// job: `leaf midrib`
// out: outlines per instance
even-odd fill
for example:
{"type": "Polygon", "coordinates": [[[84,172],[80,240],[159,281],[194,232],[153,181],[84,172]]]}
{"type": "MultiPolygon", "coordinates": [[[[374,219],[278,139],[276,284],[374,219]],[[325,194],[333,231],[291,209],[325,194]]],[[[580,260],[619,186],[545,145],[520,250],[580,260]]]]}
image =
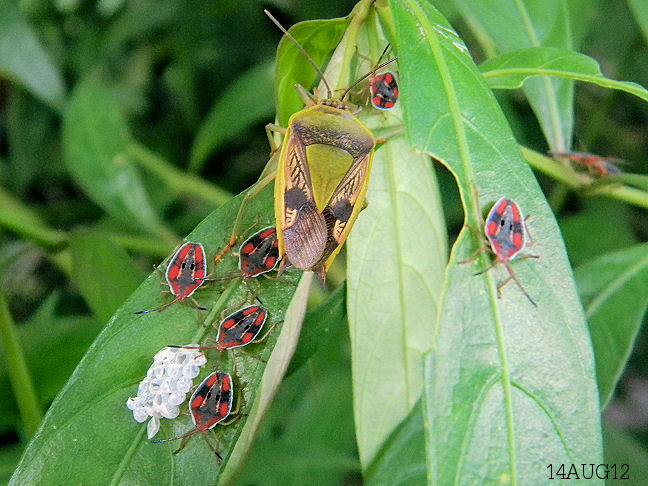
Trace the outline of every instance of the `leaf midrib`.
{"type": "MultiPolygon", "coordinates": [[[[418,18],[423,26],[423,30],[433,35],[426,36],[431,50],[437,64],[449,105],[449,111],[455,128],[464,175],[467,181],[472,181],[472,169],[470,153],[458,99],[453,85],[448,66],[437,38],[434,34],[435,30],[424,13],[416,0],[408,0],[411,9],[416,12],[418,18]]],[[[510,373],[509,371],[503,333],[503,326],[497,300],[494,278],[490,275],[485,275],[489,289],[489,294],[498,344],[498,353],[500,357],[502,381],[505,397],[505,412],[509,445],[508,449],[510,461],[511,484],[517,485],[517,465],[515,445],[510,373]]],[[[474,201],[473,210],[477,215],[477,219],[481,218],[478,201],[474,201]]],[[[451,259],[450,264],[455,261],[451,259]]],[[[473,191],[468,191],[470,195],[473,191]]]]}
{"type": "MultiPolygon", "coordinates": [[[[565,150],[567,147],[561,129],[560,117],[558,108],[558,104],[554,90],[552,89],[551,80],[546,77],[542,77],[543,90],[545,91],[545,95],[551,120],[551,127],[556,143],[556,147],[551,148],[555,150],[565,150]]],[[[531,44],[536,47],[540,47],[541,45],[535,31],[525,4],[520,0],[515,0],[517,8],[523,20],[524,25],[529,37],[531,44]]]]}

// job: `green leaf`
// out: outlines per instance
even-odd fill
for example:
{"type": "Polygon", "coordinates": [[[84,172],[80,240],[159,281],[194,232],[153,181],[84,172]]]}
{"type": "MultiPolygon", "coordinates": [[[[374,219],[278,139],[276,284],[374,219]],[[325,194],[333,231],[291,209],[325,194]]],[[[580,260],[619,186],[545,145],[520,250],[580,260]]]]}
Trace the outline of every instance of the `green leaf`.
{"type": "Polygon", "coordinates": [[[7,134],[9,146],[9,162],[11,171],[7,186],[18,190],[20,194],[24,194],[26,189],[40,180],[47,180],[62,172],[62,165],[59,151],[54,149],[52,141],[52,133],[58,131],[58,122],[56,114],[38,100],[28,94],[18,90],[14,90],[11,95],[7,112],[7,134]],[[43,160],[48,160],[48,164],[43,164],[43,160]]]}
{"type": "Polygon", "coordinates": [[[145,278],[144,274],[122,248],[106,238],[98,235],[90,234],[79,234],[72,237],[70,244],[72,259],[72,279],[80,291],[89,306],[100,320],[107,322],[117,309],[145,278]]]}
{"type": "Polygon", "coordinates": [[[633,15],[642,32],[644,37],[644,41],[648,40],[648,2],[645,0],[628,0],[628,4],[633,15]]]}
{"type": "Polygon", "coordinates": [[[366,486],[390,484],[392,486],[404,485],[411,486],[428,484],[428,472],[426,466],[426,457],[423,410],[420,400],[406,418],[397,426],[376,457],[375,463],[365,472],[366,486]]]}
{"type": "MultiPolygon", "coordinates": [[[[348,346],[348,334],[340,332],[328,347],[322,349],[309,364],[283,382],[241,476],[234,484],[247,485],[279,486],[304,484],[337,486],[344,483],[351,473],[358,474],[360,467],[356,452],[353,423],[351,377],[348,356],[344,356],[348,346]],[[330,416],[330,421],[321,419],[330,416]]],[[[303,333],[308,330],[305,319],[303,333]]]]}
{"type": "Polygon", "coordinates": [[[426,360],[423,402],[425,420],[429,481],[440,484],[460,484],[487,480],[535,484],[545,481],[545,466],[549,463],[599,462],[602,458],[598,401],[592,352],[586,325],[556,222],[529,168],[524,161],[500,109],[462,42],[441,15],[428,5],[414,0],[390,1],[395,23],[404,119],[412,148],[428,153],[446,165],[457,179],[468,222],[475,232],[463,228],[452,250],[436,324],[434,350],[426,360]],[[481,214],[503,195],[514,199],[526,214],[534,216],[528,225],[535,244],[529,251],[541,258],[512,262],[518,279],[537,303],[534,308],[514,283],[504,288],[500,299],[496,288],[508,275],[501,267],[474,277],[474,273],[490,267],[493,258],[483,254],[472,262],[460,265],[485,243],[478,237],[481,214]]]}
{"type": "MultiPolygon", "coordinates": [[[[146,425],[136,423],[126,405],[127,397],[136,395],[138,382],[143,379],[155,353],[168,344],[183,344],[199,341],[206,333],[215,338],[215,331],[210,324],[220,319],[221,310],[237,306],[250,297],[249,289],[239,279],[209,283],[194,294],[199,303],[211,309],[204,314],[186,305],[176,304],[162,312],[136,316],[134,312],[158,305],[163,299],[158,275],[155,271],[127,300],[94,343],[69,381],[50,408],[38,433],[28,446],[11,484],[65,484],[71,476],[79,484],[117,484],[123,482],[178,484],[215,484],[223,467],[238,466],[244,457],[255,429],[287,366],[298,335],[309,279],[301,285],[293,307],[283,314],[293,296],[300,272],[290,269],[280,280],[263,279],[256,294],[269,310],[268,328],[273,322],[284,321],[263,343],[250,345],[245,353],[206,351],[210,365],[202,372],[203,377],[215,367],[233,372],[234,385],[240,390],[240,412],[245,415],[232,424],[217,428],[218,448],[226,463],[220,466],[199,436],[190,441],[184,451],[176,456],[172,454],[178,443],[153,444],[146,441],[146,425]],[[267,366],[259,359],[268,360],[267,366]]],[[[202,242],[210,259],[221,248],[223,235],[231,231],[242,195],[210,215],[187,238],[202,242]]],[[[248,227],[254,222],[261,225],[271,220],[272,188],[268,188],[250,202],[241,227],[248,227]]],[[[191,430],[193,426],[188,416],[182,416],[172,423],[164,421],[157,438],[171,438],[191,430]]],[[[236,268],[236,258],[226,256],[213,271],[215,277],[231,274],[236,268]]]]}
{"type": "MultiPolygon", "coordinates": [[[[607,483],[609,485],[615,485],[642,486],[645,482],[645,478],[648,477],[648,452],[642,443],[607,421],[608,422],[604,422],[603,431],[605,458],[605,462],[611,471],[607,483]],[[629,470],[627,474],[628,478],[622,478],[623,465],[628,465],[629,470]],[[616,465],[616,478],[614,478],[612,465],[616,465]]],[[[601,475],[603,475],[603,468],[600,468],[601,475]]]]}
{"type": "Polygon", "coordinates": [[[0,75],[20,85],[49,106],[60,111],[63,106],[65,94],[62,76],[47,52],[41,44],[29,23],[24,19],[16,1],[5,1],[0,3],[0,75]]]}
{"type": "Polygon", "coordinates": [[[635,83],[612,80],[603,76],[597,61],[585,55],[568,50],[545,47],[533,47],[510,52],[484,62],[480,67],[484,77],[492,88],[499,89],[515,89],[521,87],[527,78],[545,75],[586,82],[598,85],[602,87],[623,91],[634,95],[648,102],[648,90],[635,83]]]}
{"type": "Polygon", "coordinates": [[[342,284],[331,293],[326,300],[315,309],[307,313],[303,325],[303,329],[298,346],[295,352],[286,375],[290,375],[299,369],[319,350],[328,346],[333,339],[345,328],[346,320],[346,285],[342,284]]]}
{"type": "Polygon", "coordinates": [[[193,144],[189,168],[192,172],[199,172],[208,157],[224,144],[234,139],[240,138],[242,134],[254,124],[264,120],[269,121],[274,107],[273,82],[273,66],[269,63],[264,63],[253,68],[241,75],[228,86],[212,107],[197,133],[193,144]]]}
{"type": "MultiPolygon", "coordinates": [[[[295,88],[295,84],[299,84],[309,89],[317,78],[317,73],[304,55],[285,35],[279,43],[275,68],[276,75],[275,84],[275,97],[278,123],[282,126],[286,126],[289,118],[292,114],[303,108],[304,104],[295,88]]],[[[298,41],[315,63],[321,69],[325,61],[338,44],[348,24],[348,19],[332,19],[301,22],[293,26],[289,30],[293,37],[298,41]]]]}
{"type": "Polygon", "coordinates": [[[602,198],[595,198],[584,201],[578,212],[561,215],[559,222],[564,241],[572,265],[576,266],[606,253],[629,247],[638,243],[635,228],[635,217],[631,208],[621,202],[606,200],[602,198]],[[597,228],[597,238],[592,238],[591,232],[583,231],[583,228],[597,228]]]}
{"type": "Polygon", "coordinates": [[[648,245],[642,244],[597,258],[577,268],[575,274],[580,296],[585,308],[585,314],[588,320],[596,361],[598,384],[601,404],[605,406],[610,399],[631,352],[637,335],[644,318],[648,304],[648,245]]]}
{"type": "MultiPolygon", "coordinates": [[[[505,53],[525,47],[538,47],[543,46],[566,49],[572,49],[572,37],[567,0],[528,0],[523,2],[515,0],[459,0],[457,4],[481,42],[485,39],[494,52],[505,53]]],[[[527,81],[524,85],[524,92],[540,124],[551,149],[555,151],[566,151],[571,144],[573,125],[573,83],[566,80],[550,79],[546,77],[527,81]]]]}
{"type": "Polygon", "coordinates": [[[23,451],[22,447],[16,446],[6,446],[5,444],[0,452],[0,484],[7,484],[15,468],[19,461],[23,451]]]}
{"type": "Polygon", "coordinates": [[[118,102],[96,76],[90,75],[74,91],[63,119],[63,149],[65,161],[71,174],[76,182],[91,199],[118,220],[132,228],[141,229],[140,226],[165,239],[174,238],[162,225],[150,202],[139,175],[136,169],[126,153],[131,143],[131,139],[126,121],[118,102]]]}
{"type": "Polygon", "coordinates": [[[434,322],[438,307],[447,259],[447,238],[437,182],[429,158],[411,151],[404,136],[391,138],[376,151],[367,196],[368,205],[359,218],[349,238],[347,263],[348,271],[347,299],[352,348],[356,434],[363,468],[367,467],[394,427],[405,417],[420,398],[422,390],[422,355],[431,349],[434,322]]]}
{"type": "MultiPolygon", "coordinates": [[[[62,317],[56,314],[56,308],[60,297],[57,292],[47,297],[29,321],[21,323],[18,327],[18,332],[27,364],[36,387],[40,403],[44,406],[51,402],[64,384],[94,339],[103,327],[103,323],[96,319],[86,316],[76,316],[62,317]]],[[[14,397],[10,394],[3,394],[0,398],[0,429],[4,430],[16,423],[18,414],[14,397]]],[[[0,367],[0,386],[6,390],[11,389],[6,367],[0,367]]],[[[0,350],[0,362],[6,358],[0,350]]]]}

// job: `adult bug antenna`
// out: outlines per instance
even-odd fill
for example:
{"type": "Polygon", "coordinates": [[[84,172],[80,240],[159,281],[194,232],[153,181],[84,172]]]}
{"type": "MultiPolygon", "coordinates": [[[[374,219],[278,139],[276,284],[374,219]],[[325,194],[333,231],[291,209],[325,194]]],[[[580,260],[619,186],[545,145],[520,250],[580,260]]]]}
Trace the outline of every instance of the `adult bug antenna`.
{"type": "Polygon", "coordinates": [[[332,94],[332,91],[323,73],[310,56],[296,39],[289,33],[269,11],[265,8],[264,12],[270,19],[283,33],[286,37],[290,39],[305,57],[314,68],[321,78],[325,85],[327,90],[327,98],[331,98],[332,94]]]}

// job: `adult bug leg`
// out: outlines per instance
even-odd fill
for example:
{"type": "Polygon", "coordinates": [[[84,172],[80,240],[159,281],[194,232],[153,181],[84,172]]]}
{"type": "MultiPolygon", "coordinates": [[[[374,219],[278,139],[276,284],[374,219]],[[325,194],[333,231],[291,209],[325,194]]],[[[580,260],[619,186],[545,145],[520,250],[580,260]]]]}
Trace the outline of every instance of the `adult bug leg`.
{"type": "MultiPolygon", "coordinates": [[[[242,222],[243,215],[246,207],[250,200],[256,196],[268,185],[274,180],[276,168],[275,171],[270,171],[270,173],[255,183],[246,194],[239,208],[232,232],[226,245],[214,258],[215,263],[222,259],[222,257],[234,247],[238,238],[239,228],[242,222]]],[[[272,162],[272,159],[269,164],[272,162]]]]}
{"type": "Polygon", "coordinates": [[[271,150],[271,154],[275,153],[281,148],[281,144],[277,144],[277,143],[273,134],[278,133],[285,136],[286,132],[286,128],[280,126],[275,124],[270,123],[265,126],[266,133],[271,150]]]}

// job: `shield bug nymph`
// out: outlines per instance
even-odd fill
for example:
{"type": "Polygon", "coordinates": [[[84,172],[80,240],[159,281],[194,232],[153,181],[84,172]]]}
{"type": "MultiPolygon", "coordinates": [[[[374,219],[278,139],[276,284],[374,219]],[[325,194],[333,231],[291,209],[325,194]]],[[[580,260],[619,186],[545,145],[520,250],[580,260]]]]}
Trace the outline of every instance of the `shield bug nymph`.
{"type": "Polygon", "coordinates": [[[594,154],[582,152],[556,152],[551,155],[560,159],[566,159],[571,162],[578,164],[586,168],[591,173],[597,174],[598,176],[603,177],[622,174],[624,172],[615,164],[627,164],[627,162],[621,159],[610,157],[605,157],[594,154]]]}
{"type": "Polygon", "coordinates": [[[165,278],[170,290],[170,293],[176,298],[172,301],[153,309],[136,312],[135,314],[142,314],[161,311],[177,302],[182,302],[190,299],[196,309],[207,310],[198,304],[192,296],[195,291],[207,280],[206,275],[206,270],[205,253],[203,245],[197,242],[186,242],[175,252],[168,265],[165,274],[165,278]]]}
{"type": "Polygon", "coordinates": [[[242,243],[239,249],[239,269],[243,278],[252,278],[271,271],[276,267],[279,261],[279,249],[276,229],[273,225],[262,229],[254,234],[242,243]]]}
{"type": "Polygon", "coordinates": [[[388,71],[388,72],[380,74],[370,77],[369,84],[370,88],[372,105],[377,109],[388,110],[394,107],[399,95],[399,89],[394,74],[388,71]]]}
{"type": "MultiPolygon", "coordinates": [[[[538,258],[534,255],[526,255],[520,254],[527,244],[528,236],[525,220],[517,203],[510,198],[502,197],[494,204],[489,213],[484,226],[485,235],[491,247],[491,251],[495,256],[495,263],[474,275],[480,275],[491,269],[499,263],[505,267],[509,275],[508,279],[497,286],[498,296],[501,296],[501,289],[513,279],[530,302],[536,307],[538,306],[521,284],[511,266],[510,261],[517,257],[538,258]]],[[[476,259],[476,254],[487,248],[481,246],[474,256],[461,263],[467,263],[476,259]]]]}
{"type": "Polygon", "coordinates": [[[268,313],[266,309],[259,305],[250,305],[238,310],[224,318],[219,322],[218,329],[218,333],[215,346],[185,346],[185,348],[203,351],[209,349],[217,349],[220,351],[245,346],[253,342],[261,342],[268,334],[276,324],[276,322],[263,337],[257,340],[260,333],[267,318],[268,313]]]}
{"type": "Polygon", "coordinates": [[[210,448],[221,462],[222,458],[212,445],[207,438],[207,432],[220,423],[224,425],[223,421],[232,413],[233,393],[232,379],[229,373],[221,371],[215,371],[206,377],[196,389],[189,400],[189,410],[195,429],[183,435],[169,439],[152,441],[154,443],[163,443],[182,439],[179,449],[173,453],[178,454],[184,447],[188,438],[197,433],[201,433],[210,448]]]}

